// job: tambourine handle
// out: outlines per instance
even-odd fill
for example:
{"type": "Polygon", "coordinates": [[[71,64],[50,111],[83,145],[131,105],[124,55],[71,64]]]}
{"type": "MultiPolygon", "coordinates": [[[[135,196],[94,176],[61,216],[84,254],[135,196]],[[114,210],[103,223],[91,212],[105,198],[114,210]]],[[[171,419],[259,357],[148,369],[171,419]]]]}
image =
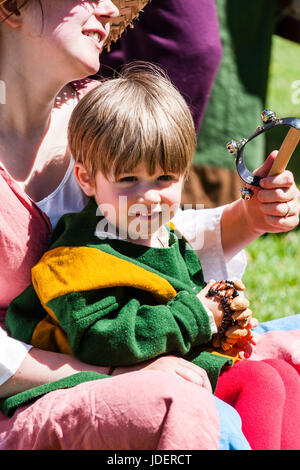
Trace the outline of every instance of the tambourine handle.
{"type": "Polygon", "coordinates": [[[271,176],[281,173],[285,170],[294,151],[300,139],[300,130],[295,128],[291,127],[288,132],[280,148],[277,156],[268,175],[271,176]]]}

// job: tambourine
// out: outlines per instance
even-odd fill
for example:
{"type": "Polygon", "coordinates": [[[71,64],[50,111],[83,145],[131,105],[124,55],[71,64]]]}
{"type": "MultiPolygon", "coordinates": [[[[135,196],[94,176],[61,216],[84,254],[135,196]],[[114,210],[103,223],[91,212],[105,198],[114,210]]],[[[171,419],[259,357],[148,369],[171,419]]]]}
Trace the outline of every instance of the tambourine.
{"type": "MultiPolygon", "coordinates": [[[[259,183],[262,178],[252,174],[247,167],[244,160],[244,152],[246,144],[259,135],[277,126],[289,126],[290,128],[280,148],[277,156],[269,173],[269,175],[275,175],[284,171],[300,139],[300,119],[294,118],[295,117],[278,119],[272,110],[264,110],[261,114],[261,116],[264,126],[258,126],[255,132],[247,139],[242,139],[239,141],[231,140],[226,146],[229,153],[236,155],[235,160],[237,171],[242,180],[249,185],[254,186],[259,186],[259,183]]],[[[247,192],[247,188],[243,188],[246,192],[247,192]]],[[[245,198],[247,198],[247,194],[244,194],[245,198]]],[[[250,187],[248,192],[251,192],[250,187]]]]}

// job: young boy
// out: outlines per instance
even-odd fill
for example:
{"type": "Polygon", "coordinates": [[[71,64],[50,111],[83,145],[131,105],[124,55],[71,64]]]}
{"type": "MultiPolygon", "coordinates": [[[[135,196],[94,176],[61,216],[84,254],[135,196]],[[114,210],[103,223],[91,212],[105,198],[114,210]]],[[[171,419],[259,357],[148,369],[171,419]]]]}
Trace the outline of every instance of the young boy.
{"type": "MultiPolygon", "coordinates": [[[[179,207],[182,187],[194,153],[196,139],[192,117],[185,102],[166,77],[156,70],[137,70],[129,68],[119,78],[103,82],[80,101],[71,117],[69,127],[69,145],[76,162],[74,169],[78,182],[90,200],[84,211],[65,215],[59,222],[54,233],[52,245],[32,271],[32,285],[10,305],[6,318],[6,325],[12,335],[39,348],[70,353],[89,363],[114,368],[142,363],[167,354],[183,357],[206,370],[213,390],[217,390],[224,400],[237,407],[241,415],[246,437],[254,447],[261,436],[268,434],[268,447],[274,449],[274,429],[281,429],[281,420],[284,413],[285,399],[274,361],[272,365],[250,361],[235,361],[236,356],[214,350],[212,339],[222,321],[224,312],[219,302],[213,297],[207,297],[208,290],[197,254],[169,223],[179,207]],[[271,397],[268,390],[272,383],[271,397]],[[253,430],[253,422],[259,431],[253,430]]],[[[238,297],[239,303],[235,308],[246,320],[244,327],[234,327],[227,339],[229,344],[245,348],[251,338],[251,315],[247,299],[238,297]]]]}
{"type": "MultiPolygon", "coordinates": [[[[180,206],[182,187],[195,150],[196,139],[192,116],[184,100],[168,79],[156,70],[130,70],[118,79],[105,81],[81,100],[71,118],[69,126],[69,145],[75,160],[75,175],[84,193],[92,199],[80,214],[68,214],[61,219],[56,228],[51,248],[33,269],[33,287],[20,299],[13,302],[7,314],[7,326],[13,335],[21,335],[37,347],[69,352],[86,362],[114,367],[135,364],[168,353],[191,357],[196,364],[205,368],[214,388],[221,368],[233,362],[228,356],[211,354],[211,340],[222,320],[223,311],[215,300],[206,297],[207,290],[198,256],[169,223],[180,206]],[[31,297],[37,295],[41,306],[26,323],[16,321],[18,301],[32,303],[31,297]]],[[[244,311],[248,304],[245,299],[244,311]]]]}

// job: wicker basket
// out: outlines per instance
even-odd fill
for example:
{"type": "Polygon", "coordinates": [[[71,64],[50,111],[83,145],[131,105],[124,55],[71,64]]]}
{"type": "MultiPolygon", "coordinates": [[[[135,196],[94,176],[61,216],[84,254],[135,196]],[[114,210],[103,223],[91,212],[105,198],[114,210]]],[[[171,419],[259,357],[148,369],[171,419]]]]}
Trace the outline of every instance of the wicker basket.
{"type": "Polygon", "coordinates": [[[129,24],[130,26],[132,22],[138,16],[140,11],[145,7],[149,0],[113,0],[114,3],[118,8],[120,12],[120,16],[114,20],[111,26],[111,31],[107,43],[108,49],[111,42],[115,42],[121,35],[129,24]]]}

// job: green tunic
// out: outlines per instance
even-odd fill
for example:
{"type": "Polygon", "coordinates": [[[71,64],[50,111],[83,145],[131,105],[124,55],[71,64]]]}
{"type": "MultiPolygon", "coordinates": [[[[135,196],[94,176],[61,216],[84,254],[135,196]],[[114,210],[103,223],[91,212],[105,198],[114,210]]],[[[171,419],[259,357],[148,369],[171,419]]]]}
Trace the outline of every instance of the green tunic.
{"type": "Polygon", "coordinates": [[[129,366],[166,354],[171,354],[187,358],[206,369],[214,389],[221,369],[226,364],[232,364],[232,360],[226,356],[212,354],[210,348],[212,335],[206,311],[196,295],[205,285],[201,266],[197,255],[182,238],[176,236],[174,230],[170,229],[169,247],[160,249],[147,247],[116,239],[100,239],[94,234],[100,218],[96,216],[96,203],[92,200],[80,214],[68,214],[61,219],[54,234],[54,240],[50,249],[32,270],[33,283],[28,289],[11,303],[6,316],[6,325],[11,335],[40,348],[70,353],[88,363],[105,366],[129,366]]]}

